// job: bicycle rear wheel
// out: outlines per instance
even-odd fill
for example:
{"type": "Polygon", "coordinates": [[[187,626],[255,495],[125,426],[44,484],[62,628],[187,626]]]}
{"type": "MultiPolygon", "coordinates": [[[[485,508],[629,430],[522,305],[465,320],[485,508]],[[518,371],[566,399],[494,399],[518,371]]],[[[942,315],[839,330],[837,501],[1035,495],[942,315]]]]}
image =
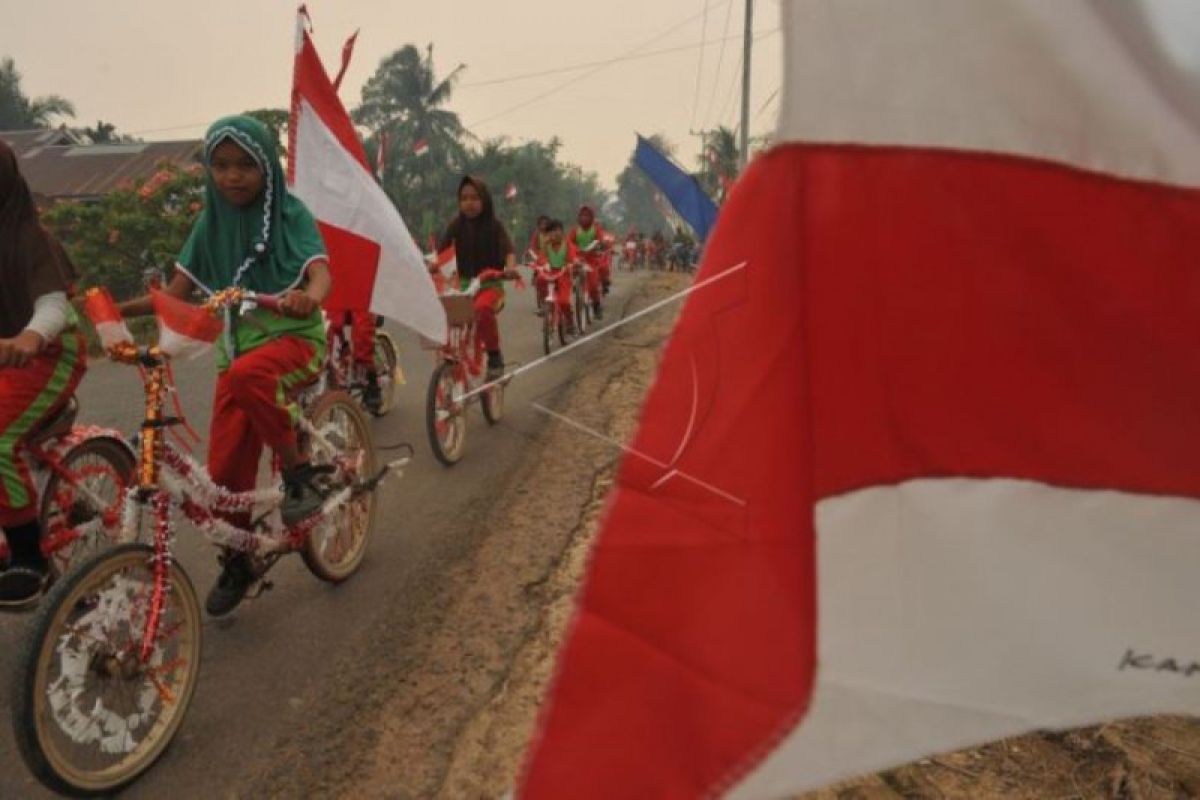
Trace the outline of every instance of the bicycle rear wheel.
{"type": "Polygon", "coordinates": [[[542,342],[545,355],[549,355],[551,351],[553,320],[554,315],[551,309],[547,307],[542,317],[542,342]]]}
{"type": "Polygon", "coordinates": [[[387,331],[378,330],[375,335],[375,346],[374,355],[376,372],[378,377],[381,394],[381,400],[377,410],[372,412],[375,417],[382,417],[389,413],[395,406],[397,393],[396,384],[399,375],[398,348],[394,340],[387,331]]]}
{"type": "Polygon", "coordinates": [[[465,404],[462,399],[466,392],[466,388],[459,379],[459,367],[450,361],[443,361],[434,371],[427,391],[426,408],[426,423],[428,438],[435,457],[445,466],[452,466],[460,460],[465,448],[466,425],[465,404]]]}
{"type": "Polygon", "coordinates": [[[145,544],[126,544],[97,554],[57,584],[39,610],[18,665],[12,696],[14,730],[23,760],[41,783],[56,791],[76,796],[108,794],[136,780],[162,755],[181,725],[197,684],[201,646],[200,606],[188,576],[178,564],[171,563],[156,638],[150,657],[143,661],[139,652],[148,617],[154,581],[154,550],[145,544]]]}
{"type": "Polygon", "coordinates": [[[78,532],[80,537],[54,550],[49,556],[55,578],[64,575],[74,566],[109,544],[116,544],[120,533],[120,511],[126,489],[134,482],[135,460],[127,448],[113,438],[97,438],[86,440],[68,451],[62,460],[62,472],[52,472],[42,492],[39,519],[48,542],[72,531],[78,532]]]}
{"type": "MultiPolygon", "coordinates": [[[[359,406],[350,395],[340,390],[325,393],[317,399],[308,414],[310,422],[320,435],[311,439],[311,456],[313,464],[333,466],[333,490],[339,491],[374,477],[377,467],[369,423],[359,406]]],[[[307,567],[317,578],[332,583],[339,583],[350,577],[361,564],[374,528],[376,499],[374,491],[359,491],[346,505],[319,522],[312,531],[301,554],[307,567]]]]}

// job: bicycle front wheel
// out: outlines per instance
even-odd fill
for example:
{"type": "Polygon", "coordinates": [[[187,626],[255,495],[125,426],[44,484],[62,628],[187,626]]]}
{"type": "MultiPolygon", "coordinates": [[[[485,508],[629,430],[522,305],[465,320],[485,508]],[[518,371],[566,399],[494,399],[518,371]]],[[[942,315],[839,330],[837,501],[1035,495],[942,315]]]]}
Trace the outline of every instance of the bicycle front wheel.
{"type": "Polygon", "coordinates": [[[466,405],[462,398],[465,394],[465,387],[459,379],[457,365],[444,360],[433,372],[427,394],[426,411],[427,434],[434,455],[443,465],[452,466],[460,460],[464,452],[466,431],[466,405]]]}
{"type": "Polygon", "coordinates": [[[136,780],[160,757],[178,731],[196,687],[201,649],[201,612],[195,592],[184,570],[172,562],[157,622],[157,632],[148,659],[141,656],[143,637],[150,618],[154,583],[154,550],[144,544],[125,544],[97,554],[56,585],[40,609],[13,682],[13,725],[21,755],[34,775],[48,788],[75,796],[106,795],[136,780]]]}
{"type": "Polygon", "coordinates": [[[331,391],[319,397],[309,413],[309,420],[319,435],[310,443],[312,463],[334,467],[333,490],[338,491],[350,487],[354,493],[346,505],[319,522],[310,535],[302,552],[305,564],[315,576],[328,582],[339,583],[350,577],[361,564],[374,528],[376,497],[373,491],[355,491],[356,485],[373,477],[377,468],[369,422],[356,402],[344,391],[331,391]]]}

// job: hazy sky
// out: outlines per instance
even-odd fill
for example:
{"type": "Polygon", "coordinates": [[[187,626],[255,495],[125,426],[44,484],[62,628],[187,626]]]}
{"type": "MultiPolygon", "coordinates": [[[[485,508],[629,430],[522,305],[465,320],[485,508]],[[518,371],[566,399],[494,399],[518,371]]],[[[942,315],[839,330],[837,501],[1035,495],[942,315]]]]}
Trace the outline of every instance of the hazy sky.
{"type": "MultiPolygon", "coordinates": [[[[448,2],[405,0],[309,0],[314,39],[330,73],[336,73],[343,39],[361,27],[354,60],[342,85],[342,99],[350,109],[358,104],[363,84],[387,54],[407,43],[434,43],[437,73],[446,74],[460,62],[468,65],[450,105],[473,132],[482,137],[562,138],[565,158],[597,172],[609,187],[633,150],[635,132],[665,132],[690,168],[700,146],[688,129],[737,122],[743,0],[508,0],[448,2]],[[485,85],[479,83],[631,55],[650,55],[605,66],[485,85]],[[550,95],[511,113],[503,113],[556,88],[550,95]],[[697,102],[697,79],[702,38],[710,43],[704,48],[697,102]]],[[[211,121],[228,113],[264,106],[286,107],[291,84],[294,2],[283,0],[209,0],[203,3],[174,0],[0,0],[0,54],[14,57],[27,95],[60,94],[76,104],[78,125],[94,125],[98,118],[147,139],[198,138],[211,121]]],[[[753,61],[752,134],[773,129],[780,76],[781,41],[777,0],[756,0],[754,29],[760,32],[753,61]]]]}

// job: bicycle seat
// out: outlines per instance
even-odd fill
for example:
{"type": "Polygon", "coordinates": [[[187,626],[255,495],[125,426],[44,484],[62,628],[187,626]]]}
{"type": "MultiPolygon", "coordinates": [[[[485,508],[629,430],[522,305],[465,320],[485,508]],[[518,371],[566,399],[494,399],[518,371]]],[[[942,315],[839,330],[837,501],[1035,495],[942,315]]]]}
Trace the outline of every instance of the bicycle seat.
{"type": "Polygon", "coordinates": [[[53,438],[65,434],[70,431],[78,415],[79,407],[77,399],[73,396],[57,409],[50,413],[45,419],[35,426],[26,439],[26,445],[40,445],[53,438]]]}

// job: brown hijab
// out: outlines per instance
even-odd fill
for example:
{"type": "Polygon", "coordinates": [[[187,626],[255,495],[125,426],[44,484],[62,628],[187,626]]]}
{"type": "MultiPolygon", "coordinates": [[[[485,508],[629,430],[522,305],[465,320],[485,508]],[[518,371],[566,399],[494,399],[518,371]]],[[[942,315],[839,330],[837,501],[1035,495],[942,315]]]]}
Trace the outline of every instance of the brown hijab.
{"type": "Polygon", "coordinates": [[[41,227],[31,193],[26,182],[19,172],[16,156],[8,145],[0,140],[0,338],[10,338],[21,332],[32,318],[34,301],[43,295],[56,291],[66,291],[75,273],[63,248],[41,227]]]}
{"type": "Polygon", "coordinates": [[[482,271],[490,268],[503,269],[507,256],[513,252],[512,242],[502,223],[496,218],[491,193],[483,180],[467,175],[460,182],[458,190],[459,195],[465,185],[473,185],[479,194],[482,202],[481,214],[471,220],[461,213],[451,222],[439,243],[439,250],[445,249],[451,242],[455,243],[457,268],[460,276],[464,278],[473,278],[482,271]]]}

